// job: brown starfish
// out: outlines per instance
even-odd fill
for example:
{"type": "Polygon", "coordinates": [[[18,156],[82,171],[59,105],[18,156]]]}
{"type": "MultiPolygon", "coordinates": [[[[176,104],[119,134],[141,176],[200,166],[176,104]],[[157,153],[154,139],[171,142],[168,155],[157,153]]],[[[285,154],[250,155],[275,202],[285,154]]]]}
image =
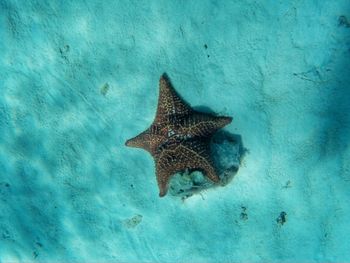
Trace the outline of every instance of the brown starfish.
{"type": "Polygon", "coordinates": [[[126,146],[141,148],[149,152],[154,157],[156,168],[156,176],[160,192],[158,196],[163,197],[167,192],[167,186],[170,179],[176,172],[183,171],[187,169],[202,171],[210,179],[214,182],[219,182],[219,178],[214,168],[213,163],[210,157],[210,139],[215,132],[232,121],[232,117],[219,117],[204,113],[197,112],[181,99],[172,86],[165,73],[160,78],[159,86],[160,90],[157,111],[155,119],[150,127],[142,133],[126,142],[126,146]]]}

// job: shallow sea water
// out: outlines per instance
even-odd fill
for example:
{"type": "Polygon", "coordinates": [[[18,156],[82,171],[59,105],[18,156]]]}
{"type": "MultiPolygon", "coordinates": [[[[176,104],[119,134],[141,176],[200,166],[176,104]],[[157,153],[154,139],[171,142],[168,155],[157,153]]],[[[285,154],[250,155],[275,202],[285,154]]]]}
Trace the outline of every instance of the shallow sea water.
{"type": "Polygon", "coordinates": [[[0,0],[0,262],[255,262],[287,261],[350,262],[350,208],[348,204],[350,199],[350,4],[348,0],[234,1],[155,1],[34,1],[0,0]],[[185,184],[198,187],[201,174],[183,174],[166,197],[159,199],[153,159],[146,151],[125,147],[125,141],[143,131],[152,123],[157,107],[159,78],[166,71],[176,90],[191,106],[234,118],[232,123],[223,129],[223,133],[240,139],[229,142],[220,137],[213,144],[213,156],[222,171],[232,171],[231,177],[220,186],[212,187],[204,182],[205,190],[193,194],[176,196],[185,184]]]}

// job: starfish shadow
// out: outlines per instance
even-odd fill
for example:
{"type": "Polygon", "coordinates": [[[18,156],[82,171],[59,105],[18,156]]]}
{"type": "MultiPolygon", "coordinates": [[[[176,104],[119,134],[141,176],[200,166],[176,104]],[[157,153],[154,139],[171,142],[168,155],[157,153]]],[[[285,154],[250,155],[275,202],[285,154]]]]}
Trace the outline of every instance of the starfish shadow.
{"type": "Polygon", "coordinates": [[[243,143],[242,136],[238,134],[233,134],[227,131],[223,130],[218,132],[214,136],[212,140],[211,147],[211,151],[214,164],[218,172],[221,181],[221,185],[226,185],[231,181],[238,171],[239,167],[242,163],[243,159],[248,152],[248,149],[244,147],[243,143]]]}

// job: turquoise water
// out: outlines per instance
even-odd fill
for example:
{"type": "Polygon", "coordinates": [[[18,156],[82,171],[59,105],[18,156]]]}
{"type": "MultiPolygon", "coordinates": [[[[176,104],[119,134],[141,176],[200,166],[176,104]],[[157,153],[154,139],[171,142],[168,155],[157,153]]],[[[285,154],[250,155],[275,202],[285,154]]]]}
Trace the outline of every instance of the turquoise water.
{"type": "Polygon", "coordinates": [[[327,1],[196,1],[31,1],[0,0],[0,262],[42,262],[59,261],[102,262],[199,262],[310,261],[329,262],[350,261],[350,205],[350,150],[349,145],[350,123],[350,4],[348,0],[327,1]],[[221,187],[210,187],[187,198],[170,195],[159,199],[153,159],[145,151],[125,147],[125,141],[143,131],[152,123],[157,107],[159,78],[163,71],[167,73],[179,94],[194,107],[233,117],[233,122],[224,128],[225,133],[240,137],[244,151],[237,164],[237,149],[219,139],[212,157],[222,164],[240,165],[234,177],[221,187]]]}

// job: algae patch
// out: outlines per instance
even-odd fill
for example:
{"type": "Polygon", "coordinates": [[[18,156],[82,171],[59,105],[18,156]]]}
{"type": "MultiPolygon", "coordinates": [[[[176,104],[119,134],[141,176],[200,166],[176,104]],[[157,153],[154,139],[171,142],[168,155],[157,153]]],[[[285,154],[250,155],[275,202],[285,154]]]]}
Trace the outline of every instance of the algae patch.
{"type": "Polygon", "coordinates": [[[100,91],[100,92],[103,96],[107,96],[106,95],[108,92],[110,87],[108,83],[105,83],[105,84],[101,86],[100,91]]]}
{"type": "Polygon", "coordinates": [[[131,218],[127,219],[123,221],[123,225],[128,228],[134,228],[140,223],[141,223],[143,216],[138,214],[136,215],[131,218]]]}

